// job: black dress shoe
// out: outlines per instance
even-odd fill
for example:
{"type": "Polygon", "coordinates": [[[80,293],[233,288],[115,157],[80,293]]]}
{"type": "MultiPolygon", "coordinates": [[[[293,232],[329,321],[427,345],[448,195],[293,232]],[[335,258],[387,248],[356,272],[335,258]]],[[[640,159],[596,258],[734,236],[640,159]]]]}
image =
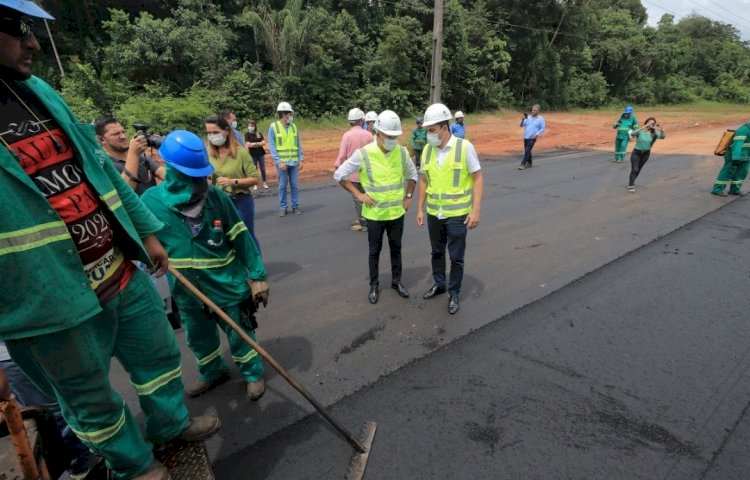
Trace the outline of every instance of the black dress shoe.
{"type": "Polygon", "coordinates": [[[448,309],[450,314],[452,315],[458,312],[459,308],[459,299],[457,295],[451,295],[450,297],[448,309]]]}
{"type": "Polygon", "coordinates": [[[446,289],[435,284],[423,295],[424,300],[425,299],[431,299],[438,295],[442,294],[446,292],[446,289]]]}
{"type": "Polygon", "coordinates": [[[392,289],[396,290],[400,296],[404,298],[408,298],[409,297],[409,293],[407,289],[400,283],[402,282],[392,283],[392,289]]]}
{"type": "Polygon", "coordinates": [[[379,291],[379,287],[377,286],[371,286],[370,291],[368,297],[370,303],[373,304],[377,303],[378,299],[379,291]]]}

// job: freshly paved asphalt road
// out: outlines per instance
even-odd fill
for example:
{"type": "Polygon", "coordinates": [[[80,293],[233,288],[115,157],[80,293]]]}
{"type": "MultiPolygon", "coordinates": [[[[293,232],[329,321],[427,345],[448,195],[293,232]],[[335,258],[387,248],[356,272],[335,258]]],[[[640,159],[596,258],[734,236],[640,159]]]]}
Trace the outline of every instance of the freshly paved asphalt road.
{"type": "MultiPolygon", "coordinates": [[[[707,195],[719,163],[714,157],[654,155],[644,169],[635,194],[625,192],[628,166],[609,163],[609,155],[591,152],[572,152],[536,157],[534,169],[519,172],[514,161],[483,162],[486,190],[481,226],[470,234],[461,310],[455,317],[446,314],[447,297],[425,302],[420,295],[431,285],[427,231],[416,228],[413,211],[408,212],[404,244],[404,282],[414,295],[405,301],[385,287],[377,306],[367,304],[366,235],[348,230],[353,211],[348,195],[336,185],[307,186],[302,193],[304,215],[279,218],[274,197],[256,199],[256,232],[261,242],[272,288],[271,304],[260,316],[259,338],[267,349],[354,431],[365,418],[381,424],[366,478],[731,478],[749,469],[744,451],[750,431],[744,415],[750,396],[747,343],[748,231],[747,200],[707,195]]],[[[240,378],[188,404],[194,412],[218,412],[225,424],[221,434],[207,443],[219,479],[342,478],[351,452],[316,416],[307,417],[312,408],[277,375],[268,371],[268,394],[256,404],[243,400],[240,378]]],[[[196,378],[191,354],[185,350],[185,381],[196,378]]],[[[386,252],[381,261],[381,286],[390,284],[386,252]]],[[[115,371],[117,384],[126,385],[121,372],[115,371]]]]}

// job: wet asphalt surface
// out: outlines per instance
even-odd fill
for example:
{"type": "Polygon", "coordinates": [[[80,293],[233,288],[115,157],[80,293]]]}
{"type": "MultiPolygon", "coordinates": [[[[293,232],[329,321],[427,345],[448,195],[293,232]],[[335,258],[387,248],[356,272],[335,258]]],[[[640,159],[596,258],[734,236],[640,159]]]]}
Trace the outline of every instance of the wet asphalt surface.
{"type": "MultiPolygon", "coordinates": [[[[720,163],[712,157],[653,155],[639,179],[635,195],[624,191],[629,167],[609,163],[606,153],[566,152],[536,157],[533,169],[520,172],[510,158],[483,162],[486,188],[481,227],[470,233],[461,310],[455,317],[447,314],[447,296],[426,302],[420,296],[431,285],[427,232],[416,227],[410,210],[404,237],[404,282],[413,297],[401,300],[389,287],[387,251],[381,258],[381,299],[375,307],[367,303],[367,235],[348,230],[354,212],[347,194],[332,182],[306,185],[302,193],[303,215],[278,218],[276,200],[267,194],[256,197],[256,233],[261,241],[272,290],[270,306],[260,316],[259,338],[267,349],[352,431],[368,419],[380,424],[365,479],[435,478],[747,478],[750,462],[745,452],[750,429],[746,416],[750,393],[748,337],[750,215],[747,198],[718,198],[707,194],[720,163]]],[[[221,434],[206,443],[218,479],[343,479],[352,451],[276,373],[267,370],[267,396],[254,404],[243,399],[241,378],[188,403],[194,413],[218,413],[225,424],[221,434]]],[[[193,360],[183,343],[185,381],[196,379],[193,360]]],[[[126,385],[122,373],[115,367],[115,384],[126,385]]]]}

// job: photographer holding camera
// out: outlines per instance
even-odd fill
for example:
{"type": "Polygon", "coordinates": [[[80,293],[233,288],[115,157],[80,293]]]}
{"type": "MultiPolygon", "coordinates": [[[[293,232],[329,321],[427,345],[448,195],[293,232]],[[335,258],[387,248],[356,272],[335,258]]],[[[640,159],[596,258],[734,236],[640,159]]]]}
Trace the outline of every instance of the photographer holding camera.
{"type": "Polygon", "coordinates": [[[110,157],[116,170],[121,173],[122,177],[140,197],[149,188],[156,185],[156,179],[164,179],[165,168],[144,154],[149,147],[158,147],[161,142],[161,137],[147,134],[148,124],[134,124],[135,128],[139,130],[134,138],[128,140],[128,134],[118,120],[112,117],[101,117],[95,120],[95,130],[97,138],[105,151],[110,157]]]}

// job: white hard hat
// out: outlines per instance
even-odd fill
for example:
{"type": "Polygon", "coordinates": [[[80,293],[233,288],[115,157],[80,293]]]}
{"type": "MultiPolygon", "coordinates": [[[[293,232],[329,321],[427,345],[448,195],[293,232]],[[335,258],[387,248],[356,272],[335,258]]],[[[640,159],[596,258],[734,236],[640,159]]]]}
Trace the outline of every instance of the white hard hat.
{"type": "Polygon", "coordinates": [[[457,111],[454,116],[456,118],[463,118],[464,116],[463,112],[461,111],[457,111]]]}
{"type": "Polygon", "coordinates": [[[364,116],[365,122],[376,121],[378,116],[376,112],[372,111],[368,111],[364,116]]]}
{"type": "Polygon", "coordinates": [[[364,112],[360,109],[358,108],[354,108],[349,111],[348,116],[348,120],[351,121],[355,121],[360,120],[365,117],[365,116],[364,112]]]}
{"type": "Polygon", "coordinates": [[[402,135],[401,123],[398,115],[394,112],[390,110],[385,110],[378,115],[375,127],[379,132],[389,136],[397,136],[402,135]]]}
{"type": "Polygon", "coordinates": [[[427,127],[441,122],[448,121],[453,118],[450,111],[444,104],[437,103],[428,107],[424,115],[423,126],[427,127]]]}
{"type": "Polygon", "coordinates": [[[280,102],[277,107],[277,112],[293,112],[293,110],[289,102],[280,102]]]}

